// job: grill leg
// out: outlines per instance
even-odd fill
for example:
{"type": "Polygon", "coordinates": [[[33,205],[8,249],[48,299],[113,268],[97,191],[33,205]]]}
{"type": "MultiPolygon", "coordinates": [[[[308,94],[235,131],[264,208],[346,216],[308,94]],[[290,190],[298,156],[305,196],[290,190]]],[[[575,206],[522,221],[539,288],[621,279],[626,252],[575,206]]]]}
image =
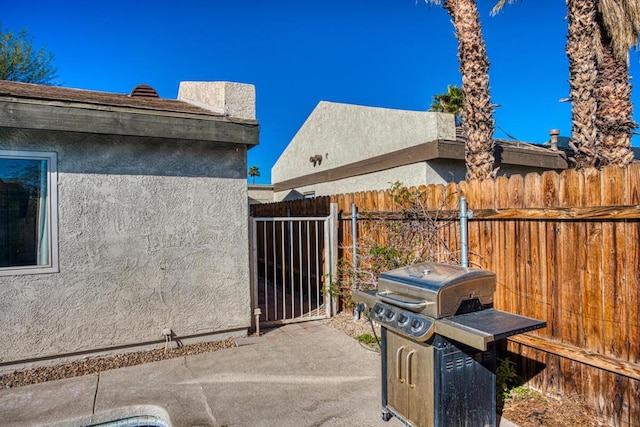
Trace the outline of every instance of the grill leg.
{"type": "Polygon", "coordinates": [[[392,415],[388,410],[384,409],[382,411],[381,417],[383,421],[387,422],[391,419],[392,415]]]}

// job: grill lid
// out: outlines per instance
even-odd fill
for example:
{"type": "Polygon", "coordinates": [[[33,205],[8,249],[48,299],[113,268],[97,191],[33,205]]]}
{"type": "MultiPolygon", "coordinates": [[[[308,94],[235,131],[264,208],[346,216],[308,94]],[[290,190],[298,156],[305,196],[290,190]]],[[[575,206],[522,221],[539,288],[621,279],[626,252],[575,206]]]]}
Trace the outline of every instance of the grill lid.
{"type": "Polygon", "coordinates": [[[383,273],[380,276],[378,288],[381,289],[392,282],[398,285],[403,285],[412,287],[424,291],[426,296],[428,292],[437,292],[444,288],[454,286],[459,283],[466,282],[480,278],[491,279],[495,280],[495,274],[487,270],[464,267],[457,265],[425,262],[400,268],[383,273]]]}
{"type": "Polygon", "coordinates": [[[387,272],[381,274],[378,282],[378,298],[388,303],[417,313],[436,318],[451,316],[457,313],[460,307],[468,301],[477,301],[477,308],[488,307],[492,305],[496,282],[495,273],[483,269],[463,267],[458,265],[425,262],[404,267],[387,272]]]}

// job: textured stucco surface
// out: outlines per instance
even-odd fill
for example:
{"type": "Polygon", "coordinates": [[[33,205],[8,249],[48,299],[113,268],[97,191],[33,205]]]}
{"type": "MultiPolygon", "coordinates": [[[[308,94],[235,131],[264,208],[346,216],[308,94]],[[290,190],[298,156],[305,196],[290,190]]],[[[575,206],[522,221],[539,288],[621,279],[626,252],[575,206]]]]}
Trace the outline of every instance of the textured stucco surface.
{"type": "Polygon", "coordinates": [[[233,331],[242,336],[250,324],[250,302],[247,213],[246,148],[196,142],[19,130],[0,128],[0,149],[55,151],[58,155],[59,240],[59,273],[0,277],[0,322],[4,325],[0,338],[0,363],[162,340],[161,328],[171,328],[177,336],[233,331]]]}
{"type": "Polygon", "coordinates": [[[271,176],[273,184],[294,178],[342,166],[434,140],[441,139],[455,140],[455,128],[453,116],[449,114],[388,109],[336,103],[322,101],[316,107],[293,138],[272,169],[271,176]],[[310,156],[321,155],[323,162],[315,164],[309,161],[310,156]]]}
{"type": "Polygon", "coordinates": [[[192,104],[198,106],[216,111],[230,117],[246,119],[255,119],[256,115],[255,108],[255,88],[252,84],[247,84],[231,82],[204,82],[191,81],[180,83],[178,95],[178,99],[192,104]]]}

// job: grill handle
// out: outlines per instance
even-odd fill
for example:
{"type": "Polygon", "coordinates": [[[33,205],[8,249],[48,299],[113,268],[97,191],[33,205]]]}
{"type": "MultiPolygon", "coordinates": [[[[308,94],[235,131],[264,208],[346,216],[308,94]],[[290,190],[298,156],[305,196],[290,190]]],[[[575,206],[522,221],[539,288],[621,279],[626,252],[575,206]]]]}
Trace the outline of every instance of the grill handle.
{"type": "Polygon", "coordinates": [[[396,378],[400,383],[404,383],[404,379],[402,378],[401,359],[402,354],[405,349],[405,346],[401,346],[397,349],[396,356],[396,378]]]}
{"type": "Polygon", "coordinates": [[[407,355],[406,360],[406,368],[407,372],[406,375],[407,379],[407,383],[412,389],[416,387],[414,383],[412,382],[413,372],[412,374],[413,357],[416,352],[415,350],[411,350],[407,355]]]}
{"type": "Polygon", "coordinates": [[[414,312],[418,312],[425,308],[425,307],[430,304],[426,301],[415,302],[413,301],[407,301],[392,297],[385,293],[376,292],[376,297],[385,302],[394,305],[414,312]]]}

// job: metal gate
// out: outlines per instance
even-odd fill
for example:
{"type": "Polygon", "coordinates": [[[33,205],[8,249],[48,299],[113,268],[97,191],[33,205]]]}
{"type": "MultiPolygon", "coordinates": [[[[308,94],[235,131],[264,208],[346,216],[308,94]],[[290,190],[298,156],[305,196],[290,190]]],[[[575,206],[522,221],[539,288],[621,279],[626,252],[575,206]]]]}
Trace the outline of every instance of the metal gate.
{"type": "Polygon", "coordinates": [[[330,217],[286,217],[262,218],[251,218],[252,280],[254,315],[259,308],[260,325],[268,326],[329,317],[331,313],[331,297],[327,291],[331,278],[332,261],[331,240],[332,231],[330,217]]]}

